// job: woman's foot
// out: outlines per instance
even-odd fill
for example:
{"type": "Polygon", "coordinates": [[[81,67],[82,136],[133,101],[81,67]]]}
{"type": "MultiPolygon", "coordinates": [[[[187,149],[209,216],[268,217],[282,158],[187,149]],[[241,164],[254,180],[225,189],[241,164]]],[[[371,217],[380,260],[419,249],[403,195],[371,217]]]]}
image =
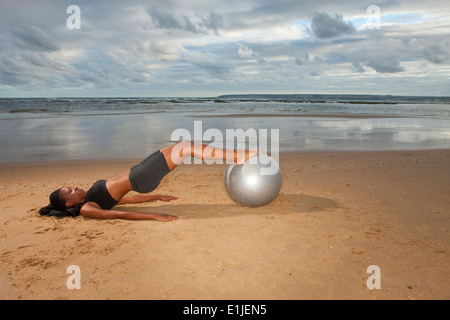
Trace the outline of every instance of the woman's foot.
{"type": "Polygon", "coordinates": [[[237,150],[235,153],[235,161],[237,165],[239,165],[243,164],[249,159],[257,155],[258,153],[258,148],[255,147],[255,148],[244,150],[237,150]]]}

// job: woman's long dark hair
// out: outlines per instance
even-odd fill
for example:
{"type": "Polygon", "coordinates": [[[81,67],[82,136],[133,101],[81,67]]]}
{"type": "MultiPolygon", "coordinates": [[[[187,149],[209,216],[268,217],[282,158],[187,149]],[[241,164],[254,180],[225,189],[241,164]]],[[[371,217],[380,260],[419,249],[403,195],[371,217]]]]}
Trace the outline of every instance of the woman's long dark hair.
{"type": "Polygon", "coordinates": [[[81,203],[77,205],[70,207],[66,207],[65,202],[66,202],[64,198],[60,197],[60,188],[51,193],[50,198],[49,196],[50,203],[48,206],[44,207],[39,210],[39,214],[42,216],[66,217],[75,217],[80,215],[80,210],[83,204],[81,203]]]}

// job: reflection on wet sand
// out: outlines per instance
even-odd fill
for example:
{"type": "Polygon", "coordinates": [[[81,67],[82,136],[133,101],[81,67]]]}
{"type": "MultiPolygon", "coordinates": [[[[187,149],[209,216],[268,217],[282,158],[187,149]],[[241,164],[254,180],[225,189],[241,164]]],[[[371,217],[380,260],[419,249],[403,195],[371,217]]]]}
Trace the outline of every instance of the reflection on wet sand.
{"type": "MultiPolygon", "coordinates": [[[[54,161],[71,160],[142,158],[150,152],[161,148],[171,143],[171,135],[174,130],[182,128],[190,132],[193,139],[194,121],[201,121],[203,133],[210,128],[218,129],[225,134],[227,129],[256,129],[279,129],[279,151],[330,150],[393,150],[416,149],[435,149],[450,148],[450,119],[446,118],[387,116],[381,115],[339,114],[247,114],[207,114],[195,115],[191,113],[161,113],[157,114],[97,115],[62,116],[49,118],[1,120],[0,162],[54,161]]],[[[224,147],[226,141],[214,140],[215,145],[224,147]]],[[[246,147],[239,145],[235,148],[246,147]]]]}

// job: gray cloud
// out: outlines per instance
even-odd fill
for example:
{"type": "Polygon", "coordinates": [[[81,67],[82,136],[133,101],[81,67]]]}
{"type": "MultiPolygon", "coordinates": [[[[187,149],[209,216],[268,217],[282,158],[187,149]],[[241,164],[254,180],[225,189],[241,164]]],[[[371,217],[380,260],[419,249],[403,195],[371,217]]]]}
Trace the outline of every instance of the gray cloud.
{"type": "Polygon", "coordinates": [[[173,14],[161,10],[155,6],[151,6],[147,11],[152,20],[153,24],[157,27],[164,29],[178,29],[196,33],[198,32],[192,22],[186,16],[178,17],[173,14]]]}
{"type": "Polygon", "coordinates": [[[219,35],[219,30],[223,25],[223,20],[222,16],[212,11],[207,16],[197,13],[193,18],[186,15],[178,15],[161,10],[159,7],[154,5],[146,9],[151,19],[153,24],[158,28],[169,30],[181,30],[195,34],[202,33],[206,33],[209,31],[213,31],[217,35],[219,35]]]}
{"type": "Polygon", "coordinates": [[[365,72],[366,70],[363,63],[359,61],[352,61],[351,63],[354,68],[355,71],[361,73],[365,72]]]}
{"type": "Polygon", "coordinates": [[[401,66],[401,62],[399,53],[395,49],[378,50],[372,52],[367,50],[362,49],[358,51],[354,51],[350,53],[346,53],[348,60],[351,64],[354,70],[359,73],[367,72],[366,68],[369,67],[379,73],[396,73],[406,71],[405,67],[401,66]]]}
{"type": "Polygon", "coordinates": [[[336,53],[337,58],[343,62],[347,61],[350,62],[354,71],[360,73],[366,72],[368,67],[374,70],[378,73],[397,73],[406,71],[406,68],[402,65],[402,61],[410,60],[414,56],[418,54],[419,48],[412,45],[407,41],[386,36],[380,32],[374,37],[363,38],[352,41],[345,42],[344,49],[340,52],[336,53]]]}
{"type": "Polygon", "coordinates": [[[223,17],[220,15],[212,11],[205,17],[201,15],[199,15],[206,29],[211,30],[217,35],[219,35],[219,28],[223,28],[223,17]]]}
{"type": "Polygon", "coordinates": [[[355,28],[351,21],[344,21],[342,15],[336,14],[332,16],[326,13],[322,13],[316,12],[312,17],[311,30],[312,34],[316,37],[320,39],[328,39],[337,37],[343,35],[350,34],[355,32],[355,28]]]}
{"type": "Polygon", "coordinates": [[[201,69],[214,76],[219,78],[223,78],[227,75],[231,73],[232,69],[228,63],[219,57],[208,52],[198,51],[191,51],[185,50],[182,54],[181,61],[189,63],[201,69]]]}
{"type": "Polygon", "coordinates": [[[23,49],[37,51],[46,51],[50,52],[52,51],[56,51],[60,49],[57,43],[39,28],[35,26],[24,24],[13,29],[12,33],[14,37],[14,41],[16,45],[23,49]]]}
{"type": "Polygon", "coordinates": [[[0,54],[0,83],[20,87],[26,90],[42,89],[69,86],[73,86],[79,79],[77,70],[64,60],[62,56],[58,53],[39,52],[27,51],[19,54],[9,53],[4,53],[0,54]]]}
{"type": "Polygon", "coordinates": [[[394,58],[390,57],[391,58],[385,57],[369,57],[369,59],[368,60],[364,62],[367,66],[372,68],[376,71],[380,73],[395,73],[405,71],[404,67],[400,66],[400,61],[394,58]]]}
{"type": "Polygon", "coordinates": [[[295,61],[297,65],[303,65],[309,63],[310,59],[309,58],[309,54],[307,53],[300,53],[302,54],[298,54],[295,58],[295,61]]]}
{"type": "Polygon", "coordinates": [[[449,43],[447,41],[447,44],[440,43],[438,44],[434,44],[429,46],[424,49],[424,55],[426,59],[436,64],[442,64],[447,63],[450,61],[449,57],[450,57],[449,43]]]}

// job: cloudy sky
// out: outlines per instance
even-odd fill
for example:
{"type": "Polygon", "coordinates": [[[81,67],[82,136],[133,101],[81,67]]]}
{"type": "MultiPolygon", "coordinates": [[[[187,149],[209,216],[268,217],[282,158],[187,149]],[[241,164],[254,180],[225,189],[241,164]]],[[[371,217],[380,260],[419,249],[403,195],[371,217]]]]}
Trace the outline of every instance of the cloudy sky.
{"type": "Polygon", "coordinates": [[[415,95],[450,95],[450,2],[439,0],[383,0],[375,1],[353,0],[342,1],[322,0],[311,1],[291,0],[160,0],[149,1],[85,0],[62,1],[0,0],[0,97],[42,97],[65,96],[73,97],[110,96],[211,96],[240,93],[329,93],[415,95]],[[77,5],[80,10],[78,16],[76,11],[67,10],[70,5],[77,5]]]}

